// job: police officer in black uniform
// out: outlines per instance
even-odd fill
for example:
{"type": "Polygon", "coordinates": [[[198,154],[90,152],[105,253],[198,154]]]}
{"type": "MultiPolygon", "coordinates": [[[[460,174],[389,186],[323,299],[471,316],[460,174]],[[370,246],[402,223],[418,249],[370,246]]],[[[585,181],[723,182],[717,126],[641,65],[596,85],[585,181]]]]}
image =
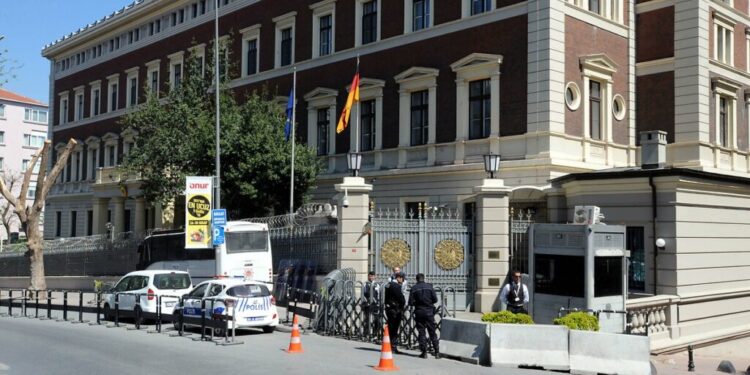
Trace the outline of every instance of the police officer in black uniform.
{"type": "Polygon", "coordinates": [[[438,299],[432,285],[424,282],[425,276],[421,273],[416,276],[416,284],[412,287],[409,298],[409,305],[414,307],[414,312],[416,327],[418,331],[418,338],[419,346],[421,351],[420,358],[427,358],[427,340],[425,330],[426,329],[430,337],[436,358],[440,358],[439,347],[439,340],[435,331],[435,325],[434,315],[435,311],[434,304],[438,302],[438,299]]]}
{"type": "Polygon", "coordinates": [[[390,339],[394,355],[400,353],[397,347],[398,344],[399,330],[406,305],[406,301],[401,286],[406,276],[400,272],[395,275],[395,279],[388,284],[385,289],[385,308],[390,339]]]}

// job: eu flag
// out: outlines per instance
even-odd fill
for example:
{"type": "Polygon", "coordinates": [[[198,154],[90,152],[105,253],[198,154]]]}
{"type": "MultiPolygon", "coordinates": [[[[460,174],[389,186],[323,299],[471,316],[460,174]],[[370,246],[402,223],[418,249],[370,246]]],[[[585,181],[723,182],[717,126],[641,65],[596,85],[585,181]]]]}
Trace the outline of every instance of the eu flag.
{"type": "Polygon", "coordinates": [[[292,88],[289,95],[289,98],[286,109],[286,118],[284,131],[286,140],[289,141],[291,135],[292,127],[292,120],[294,108],[294,88],[292,88]]]}

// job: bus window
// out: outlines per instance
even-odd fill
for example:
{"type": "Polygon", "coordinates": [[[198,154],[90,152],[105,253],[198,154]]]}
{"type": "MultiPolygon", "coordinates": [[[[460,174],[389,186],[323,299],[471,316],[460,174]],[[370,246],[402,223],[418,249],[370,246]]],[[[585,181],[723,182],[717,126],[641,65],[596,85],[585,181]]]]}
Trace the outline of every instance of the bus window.
{"type": "Polygon", "coordinates": [[[225,233],[226,247],[228,254],[234,253],[251,252],[263,252],[267,251],[268,239],[268,231],[248,231],[246,232],[229,232],[225,233]]]}

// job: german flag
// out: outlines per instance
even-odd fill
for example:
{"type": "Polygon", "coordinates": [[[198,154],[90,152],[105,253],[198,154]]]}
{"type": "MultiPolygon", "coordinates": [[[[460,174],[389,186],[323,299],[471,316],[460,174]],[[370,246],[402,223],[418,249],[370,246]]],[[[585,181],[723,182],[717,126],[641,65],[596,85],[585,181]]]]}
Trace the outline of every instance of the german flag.
{"type": "Polygon", "coordinates": [[[359,101],[359,85],[360,77],[358,68],[352,81],[348,96],[345,107],[343,109],[339,120],[336,129],[336,133],[341,133],[345,130],[349,123],[350,115],[351,110],[354,104],[359,101]]]}

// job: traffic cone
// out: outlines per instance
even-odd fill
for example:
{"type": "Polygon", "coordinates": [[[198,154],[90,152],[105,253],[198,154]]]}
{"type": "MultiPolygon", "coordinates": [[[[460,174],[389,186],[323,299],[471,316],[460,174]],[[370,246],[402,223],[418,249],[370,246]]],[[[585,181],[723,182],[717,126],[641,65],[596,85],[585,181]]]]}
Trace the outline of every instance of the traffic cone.
{"type": "Polygon", "coordinates": [[[297,315],[295,314],[293,318],[293,326],[291,334],[291,338],[289,347],[286,351],[289,353],[302,353],[303,351],[302,347],[297,315]]]}
{"type": "Polygon", "coordinates": [[[388,327],[389,326],[385,325],[384,330],[382,344],[380,361],[378,365],[374,369],[381,371],[395,371],[400,369],[394,365],[393,354],[392,352],[388,327]]]}

